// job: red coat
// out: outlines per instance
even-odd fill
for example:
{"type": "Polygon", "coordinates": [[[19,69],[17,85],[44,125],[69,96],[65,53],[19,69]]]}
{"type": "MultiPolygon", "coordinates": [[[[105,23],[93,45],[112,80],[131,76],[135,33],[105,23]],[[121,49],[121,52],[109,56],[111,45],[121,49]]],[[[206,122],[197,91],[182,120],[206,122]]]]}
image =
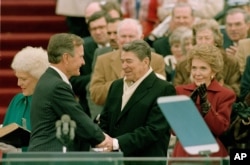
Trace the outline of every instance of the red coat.
{"type": "MultiPolygon", "coordinates": [[[[218,137],[225,131],[228,129],[230,122],[230,118],[232,106],[236,99],[236,95],[235,95],[234,91],[222,86],[215,80],[213,80],[207,89],[207,94],[208,100],[211,104],[211,108],[208,112],[204,117],[204,119],[211,131],[215,137],[219,145],[219,151],[216,153],[211,154],[211,156],[216,157],[224,157],[228,155],[228,154],[227,150],[219,139],[218,137]]],[[[177,95],[185,95],[190,96],[191,93],[196,87],[194,83],[193,84],[183,85],[176,86],[176,91],[177,95]]],[[[190,155],[184,151],[184,150],[178,140],[173,151],[173,157],[184,157],[199,156],[197,155],[190,155]]],[[[196,106],[201,113],[200,102],[199,97],[198,97],[196,102],[196,106]]],[[[199,136],[200,132],[197,132],[197,136],[199,136]]]]}

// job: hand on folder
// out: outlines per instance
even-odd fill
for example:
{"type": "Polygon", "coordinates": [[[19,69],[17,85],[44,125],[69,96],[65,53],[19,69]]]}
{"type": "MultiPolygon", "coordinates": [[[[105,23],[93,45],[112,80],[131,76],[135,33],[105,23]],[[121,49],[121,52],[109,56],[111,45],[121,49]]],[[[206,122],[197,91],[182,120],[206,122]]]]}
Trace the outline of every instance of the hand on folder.
{"type": "Polygon", "coordinates": [[[17,152],[21,152],[21,149],[15,147],[11,145],[1,142],[0,143],[0,150],[4,153],[17,152]]]}

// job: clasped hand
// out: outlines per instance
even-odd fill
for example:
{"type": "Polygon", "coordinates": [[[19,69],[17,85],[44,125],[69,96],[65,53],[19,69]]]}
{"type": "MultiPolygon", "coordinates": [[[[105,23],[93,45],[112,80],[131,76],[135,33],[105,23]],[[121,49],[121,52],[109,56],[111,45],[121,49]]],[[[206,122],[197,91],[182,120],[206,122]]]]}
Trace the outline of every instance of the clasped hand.
{"type": "Polygon", "coordinates": [[[97,150],[98,148],[101,149],[97,151],[101,152],[109,152],[113,150],[113,138],[108,135],[104,133],[105,137],[104,142],[103,140],[100,144],[96,145],[97,150]]]}
{"type": "Polygon", "coordinates": [[[190,98],[195,102],[196,102],[198,95],[200,98],[200,103],[202,111],[203,116],[204,115],[208,112],[210,108],[210,104],[207,99],[207,88],[205,83],[202,84],[198,87],[191,93],[190,98]]]}

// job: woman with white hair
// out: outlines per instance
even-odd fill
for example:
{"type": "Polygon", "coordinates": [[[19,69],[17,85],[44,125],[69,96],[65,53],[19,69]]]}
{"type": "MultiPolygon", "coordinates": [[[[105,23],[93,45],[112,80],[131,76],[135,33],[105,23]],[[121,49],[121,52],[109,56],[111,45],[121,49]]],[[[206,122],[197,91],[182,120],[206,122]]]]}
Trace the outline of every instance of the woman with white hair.
{"type": "MultiPolygon", "coordinates": [[[[32,96],[35,88],[38,81],[41,76],[49,66],[48,56],[46,51],[40,47],[35,47],[27,46],[17,53],[14,58],[12,62],[11,67],[14,71],[15,75],[17,78],[17,85],[21,88],[22,92],[14,96],[9,105],[3,121],[3,127],[11,123],[16,123],[24,127],[29,130],[31,130],[30,119],[30,108],[32,96]]],[[[21,152],[22,150],[11,145],[3,143],[0,143],[0,149],[3,153],[12,152],[21,152]]]]}

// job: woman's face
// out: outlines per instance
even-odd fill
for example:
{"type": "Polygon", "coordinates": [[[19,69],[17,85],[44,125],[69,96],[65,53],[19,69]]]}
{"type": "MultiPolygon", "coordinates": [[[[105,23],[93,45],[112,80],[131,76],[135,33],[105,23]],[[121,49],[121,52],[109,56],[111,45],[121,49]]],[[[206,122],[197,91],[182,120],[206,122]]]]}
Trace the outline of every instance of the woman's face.
{"type": "Polygon", "coordinates": [[[25,96],[29,96],[33,94],[34,90],[38,80],[34,77],[28,73],[23,71],[15,71],[15,74],[18,80],[17,79],[17,84],[22,90],[23,95],[25,96]]]}
{"type": "Polygon", "coordinates": [[[196,39],[195,37],[196,43],[197,45],[201,44],[205,44],[214,45],[215,43],[213,33],[211,29],[201,29],[203,30],[198,30],[196,33],[196,39]]]}
{"type": "Polygon", "coordinates": [[[171,48],[172,56],[173,54],[176,58],[177,59],[181,58],[183,56],[180,43],[173,43],[171,46],[171,48]]]}
{"type": "Polygon", "coordinates": [[[194,83],[198,86],[203,83],[206,83],[207,87],[210,84],[212,79],[215,75],[213,71],[212,70],[211,66],[206,62],[200,59],[193,58],[195,59],[192,60],[191,69],[191,76],[194,83]]]}

